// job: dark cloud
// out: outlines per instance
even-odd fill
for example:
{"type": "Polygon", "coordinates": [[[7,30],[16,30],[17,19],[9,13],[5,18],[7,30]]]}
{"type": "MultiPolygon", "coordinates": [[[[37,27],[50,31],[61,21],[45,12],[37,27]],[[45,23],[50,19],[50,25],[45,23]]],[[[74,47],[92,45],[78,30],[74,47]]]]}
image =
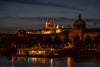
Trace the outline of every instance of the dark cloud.
{"type": "Polygon", "coordinates": [[[28,4],[39,5],[46,6],[50,6],[63,8],[72,9],[81,11],[85,11],[85,10],[78,8],[67,5],[63,5],[63,3],[59,4],[52,2],[42,2],[44,1],[40,2],[42,1],[29,0],[2,0],[0,1],[13,2],[21,3],[28,4]]]}

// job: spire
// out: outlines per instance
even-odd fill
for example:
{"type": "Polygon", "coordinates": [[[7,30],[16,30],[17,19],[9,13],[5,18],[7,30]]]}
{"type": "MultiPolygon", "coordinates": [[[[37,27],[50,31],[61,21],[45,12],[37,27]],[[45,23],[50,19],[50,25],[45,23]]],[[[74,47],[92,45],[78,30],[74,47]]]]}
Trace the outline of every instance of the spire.
{"type": "Polygon", "coordinates": [[[49,17],[47,17],[47,22],[49,22],[49,17]]]}
{"type": "Polygon", "coordinates": [[[81,13],[79,13],[79,19],[81,19],[81,13]]]}
{"type": "Polygon", "coordinates": [[[58,23],[56,28],[59,29],[59,26],[58,23]]]}
{"type": "Polygon", "coordinates": [[[63,24],[62,27],[63,28],[64,28],[63,24]]]}
{"type": "Polygon", "coordinates": [[[52,23],[53,25],[54,23],[54,18],[52,23]]]}

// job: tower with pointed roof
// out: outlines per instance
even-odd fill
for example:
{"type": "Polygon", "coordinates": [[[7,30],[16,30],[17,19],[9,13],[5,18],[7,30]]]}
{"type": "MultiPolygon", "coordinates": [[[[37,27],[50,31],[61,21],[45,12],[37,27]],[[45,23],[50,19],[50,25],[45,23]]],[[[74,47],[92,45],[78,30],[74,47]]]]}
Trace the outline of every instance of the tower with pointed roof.
{"type": "Polygon", "coordinates": [[[54,18],[52,23],[53,25],[54,23],[54,18]]]}
{"type": "Polygon", "coordinates": [[[49,17],[47,17],[46,25],[45,28],[47,29],[50,24],[49,17]]]}
{"type": "Polygon", "coordinates": [[[56,29],[56,26],[58,25],[54,24],[54,18],[52,24],[50,24],[49,17],[47,17],[46,26],[45,24],[45,29],[56,29]]]}

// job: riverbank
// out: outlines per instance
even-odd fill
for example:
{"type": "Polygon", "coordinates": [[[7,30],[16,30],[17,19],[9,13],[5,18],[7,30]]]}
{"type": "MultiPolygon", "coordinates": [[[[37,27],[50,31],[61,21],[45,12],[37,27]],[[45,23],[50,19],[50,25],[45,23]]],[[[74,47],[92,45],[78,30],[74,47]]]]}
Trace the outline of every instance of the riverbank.
{"type": "MultiPolygon", "coordinates": [[[[68,49],[63,49],[60,51],[56,51],[56,53],[60,54],[56,56],[51,55],[53,54],[47,56],[39,55],[31,55],[33,56],[29,55],[23,55],[25,58],[25,56],[34,57],[69,57],[67,56],[74,57],[89,57],[94,56],[95,57],[100,56],[100,52],[98,52],[95,50],[87,50],[81,51],[70,48],[68,49]]],[[[5,51],[0,51],[0,55],[11,56],[13,55],[16,56],[17,50],[16,48],[10,48],[12,49],[3,50],[5,51]]],[[[20,54],[19,56],[21,56],[20,54]]]]}
{"type": "Polygon", "coordinates": [[[65,56],[69,57],[67,56],[74,57],[90,57],[94,56],[95,57],[100,56],[100,52],[99,52],[96,50],[84,50],[80,51],[82,50],[76,50],[71,48],[69,49],[65,49],[61,51],[58,52],[61,58],[62,57],[67,57],[65,56]]]}

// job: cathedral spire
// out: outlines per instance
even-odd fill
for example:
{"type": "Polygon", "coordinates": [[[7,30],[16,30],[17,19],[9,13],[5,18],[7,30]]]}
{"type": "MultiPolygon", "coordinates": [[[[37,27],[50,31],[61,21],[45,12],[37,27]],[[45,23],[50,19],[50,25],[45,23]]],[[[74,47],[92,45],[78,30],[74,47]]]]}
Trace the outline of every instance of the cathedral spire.
{"type": "Polygon", "coordinates": [[[81,19],[81,13],[79,13],[79,19],[81,19]]]}
{"type": "Polygon", "coordinates": [[[59,26],[58,23],[56,28],[59,29],[59,26]]]}
{"type": "Polygon", "coordinates": [[[47,22],[49,22],[49,17],[47,17],[47,22]]]}
{"type": "Polygon", "coordinates": [[[53,25],[54,23],[54,18],[52,23],[53,25]]]}
{"type": "Polygon", "coordinates": [[[62,25],[62,28],[64,28],[64,25],[62,25]]]}

